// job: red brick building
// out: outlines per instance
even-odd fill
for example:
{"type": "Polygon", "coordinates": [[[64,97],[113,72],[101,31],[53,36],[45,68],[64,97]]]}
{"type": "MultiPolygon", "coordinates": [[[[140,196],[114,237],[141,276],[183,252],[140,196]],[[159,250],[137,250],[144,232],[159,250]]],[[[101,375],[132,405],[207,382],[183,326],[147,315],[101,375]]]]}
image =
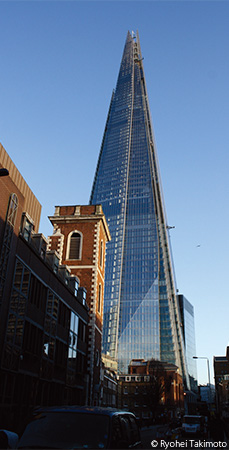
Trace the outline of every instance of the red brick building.
{"type": "Polygon", "coordinates": [[[22,228],[32,229],[36,232],[38,232],[41,210],[41,205],[1,144],[0,145],[0,168],[7,168],[10,176],[0,177],[0,353],[2,349],[8,311],[8,301],[10,294],[13,278],[13,273],[18,235],[22,228]]]}
{"type": "Polygon", "coordinates": [[[7,168],[10,175],[0,178],[0,423],[2,428],[15,429],[21,426],[29,413],[37,405],[85,404],[87,393],[87,342],[89,311],[85,297],[86,289],[79,287],[79,281],[60,260],[58,253],[47,249],[47,240],[42,234],[38,233],[41,205],[2,146],[0,144],[0,168],[7,168]]]}
{"type": "Polygon", "coordinates": [[[179,416],[184,408],[184,399],[183,380],[178,368],[173,364],[157,361],[131,360],[128,370],[128,374],[118,376],[119,383],[118,406],[123,409],[128,409],[133,412],[140,419],[142,423],[147,423],[162,416],[169,419],[179,416]]]}
{"type": "Polygon", "coordinates": [[[103,314],[104,281],[105,273],[105,250],[106,242],[111,239],[106,220],[101,205],[90,205],[80,206],[56,206],[54,216],[49,218],[54,228],[53,235],[49,237],[49,244],[48,249],[57,251],[59,255],[61,264],[68,266],[72,274],[77,276],[87,290],[87,302],[90,310],[89,317],[88,358],[89,388],[88,402],[92,405],[99,405],[101,397],[101,348],[102,336],[103,314]]]}

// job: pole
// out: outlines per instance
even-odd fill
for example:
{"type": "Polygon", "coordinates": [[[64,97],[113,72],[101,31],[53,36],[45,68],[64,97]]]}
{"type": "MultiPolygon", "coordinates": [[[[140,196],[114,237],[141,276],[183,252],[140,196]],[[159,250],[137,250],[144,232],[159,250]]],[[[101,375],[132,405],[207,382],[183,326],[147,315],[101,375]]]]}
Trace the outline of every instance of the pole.
{"type": "Polygon", "coordinates": [[[207,361],[208,377],[209,393],[209,406],[211,402],[211,392],[210,377],[210,373],[209,358],[207,357],[203,357],[193,356],[193,359],[206,359],[207,361]]]}

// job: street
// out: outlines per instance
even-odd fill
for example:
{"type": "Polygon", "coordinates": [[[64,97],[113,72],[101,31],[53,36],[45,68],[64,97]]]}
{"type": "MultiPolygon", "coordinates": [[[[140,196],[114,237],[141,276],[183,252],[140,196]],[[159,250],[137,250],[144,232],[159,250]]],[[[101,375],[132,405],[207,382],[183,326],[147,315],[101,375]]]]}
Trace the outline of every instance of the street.
{"type": "Polygon", "coordinates": [[[141,434],[143,449],[152,449],[151,442],[157,438],[158,436],[158,434],[165,436],[166,431],[168,430],[168,426],[166,425],[153,425],[155,426],[145,427],[141,429],[141,434]]]}
{"type": "Polygon", "coordinates": [[[142,445],[143,449],[164,448],[168,450],[171,448],[185,448],[189,449],[214,448],[220,448],[229,449],[229,445],[225,437],[225,441],[215,441],[211,438],[207,437],[201,438],[190,436],[181,438],[178,434],[176,438],[175,434],[170,438],[166,434],[169,429],[168,425],[156,425],[142,428],[141,431],[142,445]]]}

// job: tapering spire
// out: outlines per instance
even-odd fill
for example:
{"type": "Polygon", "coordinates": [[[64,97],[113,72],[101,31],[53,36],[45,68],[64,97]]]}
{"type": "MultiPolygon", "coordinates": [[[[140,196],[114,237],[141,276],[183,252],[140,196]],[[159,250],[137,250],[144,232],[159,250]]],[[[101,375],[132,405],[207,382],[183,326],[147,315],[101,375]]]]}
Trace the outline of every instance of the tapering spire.
{"type": "Polygon", "coordinates": [[[166,219],[163,203],[159,172],[150,115],[139,37],[128,31],[116,87],[111,102],[103,139],[91,196],[91,203],[101,203],[110,228],[112,239],[107,247],[104,310],[103,351],[117,359],[120,372],[126,372],[130,360],[141,358],[148,359],[153,358],[173,363],[179,367],[185,378],[187,374],[183,342],[180,327],[179,309],[176,298],[176,293],[167,232],[166,219]]]}

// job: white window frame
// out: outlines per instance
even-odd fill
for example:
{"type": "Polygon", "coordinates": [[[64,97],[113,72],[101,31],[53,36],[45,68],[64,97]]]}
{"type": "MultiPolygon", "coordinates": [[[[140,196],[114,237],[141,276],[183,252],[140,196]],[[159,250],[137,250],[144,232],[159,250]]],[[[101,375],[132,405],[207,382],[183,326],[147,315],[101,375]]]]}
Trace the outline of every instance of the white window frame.
{"type": "Polygon", "coordinates": [[[101,240],[100,245],[100,267],[103,268],[103,264],[104,252],[104,245],[103,240],[101,240]]]}
{"type": "Polygon", "coordinates": [[[102,289],[102,285],[103,284],[99,283],[98,288],[98,312],[101,316],[102,308],[102,300],[103,294],[102,289]]]}

